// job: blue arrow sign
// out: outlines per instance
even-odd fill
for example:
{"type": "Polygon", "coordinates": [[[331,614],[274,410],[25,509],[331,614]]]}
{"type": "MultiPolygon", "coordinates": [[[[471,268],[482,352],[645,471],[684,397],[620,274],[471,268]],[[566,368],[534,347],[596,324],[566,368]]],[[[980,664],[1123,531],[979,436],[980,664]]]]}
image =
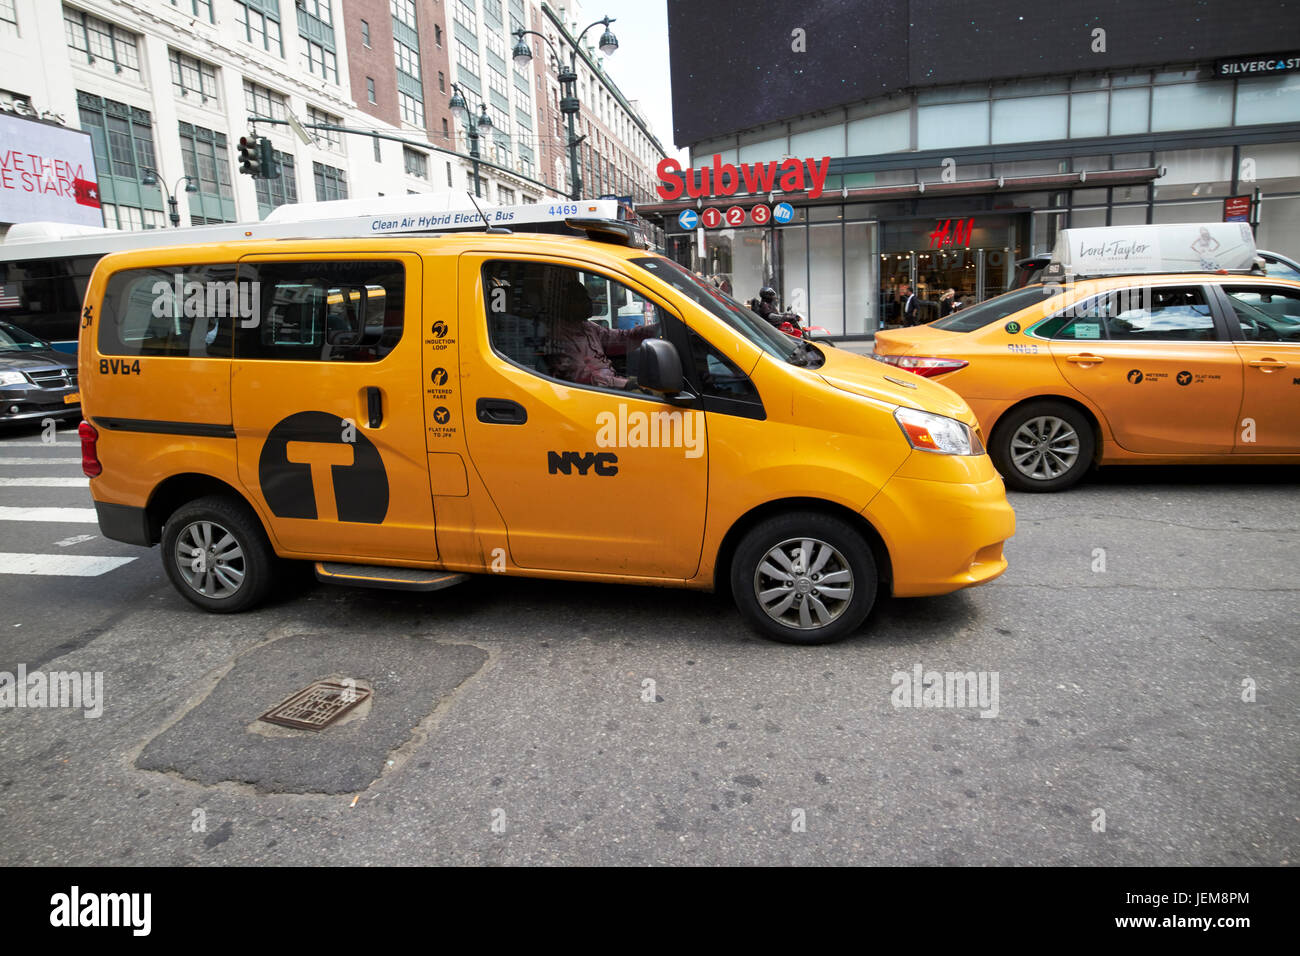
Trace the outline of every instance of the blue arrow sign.
{"type": "Polygon", "coordinates": [[[786,202],[781,202],[776,205],[773,210],[773,218],[777,223],[784,224],[793,220],[794,212],[792,205],[786,202]]]}
{"type": "Polygon", "coordinates": [[[681,212],[678,219],[680,228],[692,230],[698,227],[699,223],[699,215],[697,211],[692,209],[686,209],[681,212]]]}

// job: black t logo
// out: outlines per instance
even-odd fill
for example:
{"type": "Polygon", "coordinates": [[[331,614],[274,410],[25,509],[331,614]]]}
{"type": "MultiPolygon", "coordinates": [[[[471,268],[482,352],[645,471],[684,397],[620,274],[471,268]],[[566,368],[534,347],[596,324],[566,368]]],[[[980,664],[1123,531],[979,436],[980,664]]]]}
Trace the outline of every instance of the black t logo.
{"type": "Polygon", "coordinates": [[[1129,382],[1133,384],[1137,384],[1144,380],[1143,373],[1137,369],[1133,369],[1128,372],[1126,377],[1129,382]]]}
{"type": "Polygon", "coordinates": [[[1185,370],[1179,372],[1176,377],[1177,383],[1181,386],[1186,386],[1190,384],[1193,377],[1191,372],[1185,370]]]}
{"type": "Polygon", "coordinates": [[[259,482],[268,505],[277,517],[317,519],[323,511],[325,520],[382,524],[389,504],[389,485],[382,457],[372,442],[351,423],[327,412],[305,411],[284,418],[271,429],[260,455],[258,468],[259,482]]]}

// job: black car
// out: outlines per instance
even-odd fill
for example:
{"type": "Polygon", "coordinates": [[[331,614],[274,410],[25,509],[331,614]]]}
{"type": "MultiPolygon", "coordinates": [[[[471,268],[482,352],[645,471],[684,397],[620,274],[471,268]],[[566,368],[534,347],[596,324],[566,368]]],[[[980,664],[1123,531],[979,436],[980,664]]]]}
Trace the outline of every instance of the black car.
{"type": "Polygon", "coordinates": [[[8,323],[0,321],[0,424],[20,421],[80,417],[81,412],[78,389],[76,358],[57,351],[50,344],[8,323]]]}

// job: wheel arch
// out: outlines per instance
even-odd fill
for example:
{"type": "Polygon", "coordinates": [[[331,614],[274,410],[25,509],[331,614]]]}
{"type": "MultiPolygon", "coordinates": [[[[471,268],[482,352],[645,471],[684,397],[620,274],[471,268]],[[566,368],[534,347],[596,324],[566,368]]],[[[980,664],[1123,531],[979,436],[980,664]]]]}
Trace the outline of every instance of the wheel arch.
{"type": "Polygon", "coordinates": [[[162,529],[169,517],[178,509],[190,501],[213,495],[217,495],[234,498],[247,506],[270,539],[269,532],[257,509],[245,495],[229,483],[210,475],[188,472],[170,476],[155,487],[146,506],[146,514],[151,544],[160,543],[162,536],[162,529]]]}
{"type": "Polygon", "coordinates": [[[779,515],[796,511],[811,511],[839,518],[861,533],[870,548],[876,564],[878,581],[889,592],[892,588],[892,563],[883,538],[871,522],[861,514],[839,504],[822,499],[807,497],[787,497],[769,501],[754,507],[735,520],[720,543],[713,569],[714,590],[720,594],[729,594],[731,565],[738,545],[748,531],[766,519],[779,515]]]}
{"type": "Polygon", "coordinates": [[[1101,464],[1103,446],[1106,439],[1099,413],[1087,404],[1067,395],[1049,393],[1032,395],[1024,398],[1009,406],[998,415],[988,433],[989,442],[994,442],[999,429],[1013,412],[1028,405],[1039,402],[1058,402],[1073,408],[1082,414],[1092,430],[1094,440],[1093,465],[1101,464]]]}

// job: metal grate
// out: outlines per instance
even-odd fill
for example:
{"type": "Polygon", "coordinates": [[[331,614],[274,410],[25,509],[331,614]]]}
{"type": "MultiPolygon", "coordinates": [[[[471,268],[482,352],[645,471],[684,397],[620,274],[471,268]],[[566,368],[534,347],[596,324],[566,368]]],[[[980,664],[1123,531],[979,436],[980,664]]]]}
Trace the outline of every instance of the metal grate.
{"type": "Polygon", "coordinates": [[[45,388],[61,388],[70,386],[75,384],[75,374],[66,369],[44,369],[31,371],[27,373],[34,383],[45,388]]]}
{"type": "Polygon", "coordinates": [[[302,729],[319,730],[331,724],[371,696],[371,690],[331,681],[318,681],[290,697],[261,716],[261,720],[283,726],[302,729]]]}

